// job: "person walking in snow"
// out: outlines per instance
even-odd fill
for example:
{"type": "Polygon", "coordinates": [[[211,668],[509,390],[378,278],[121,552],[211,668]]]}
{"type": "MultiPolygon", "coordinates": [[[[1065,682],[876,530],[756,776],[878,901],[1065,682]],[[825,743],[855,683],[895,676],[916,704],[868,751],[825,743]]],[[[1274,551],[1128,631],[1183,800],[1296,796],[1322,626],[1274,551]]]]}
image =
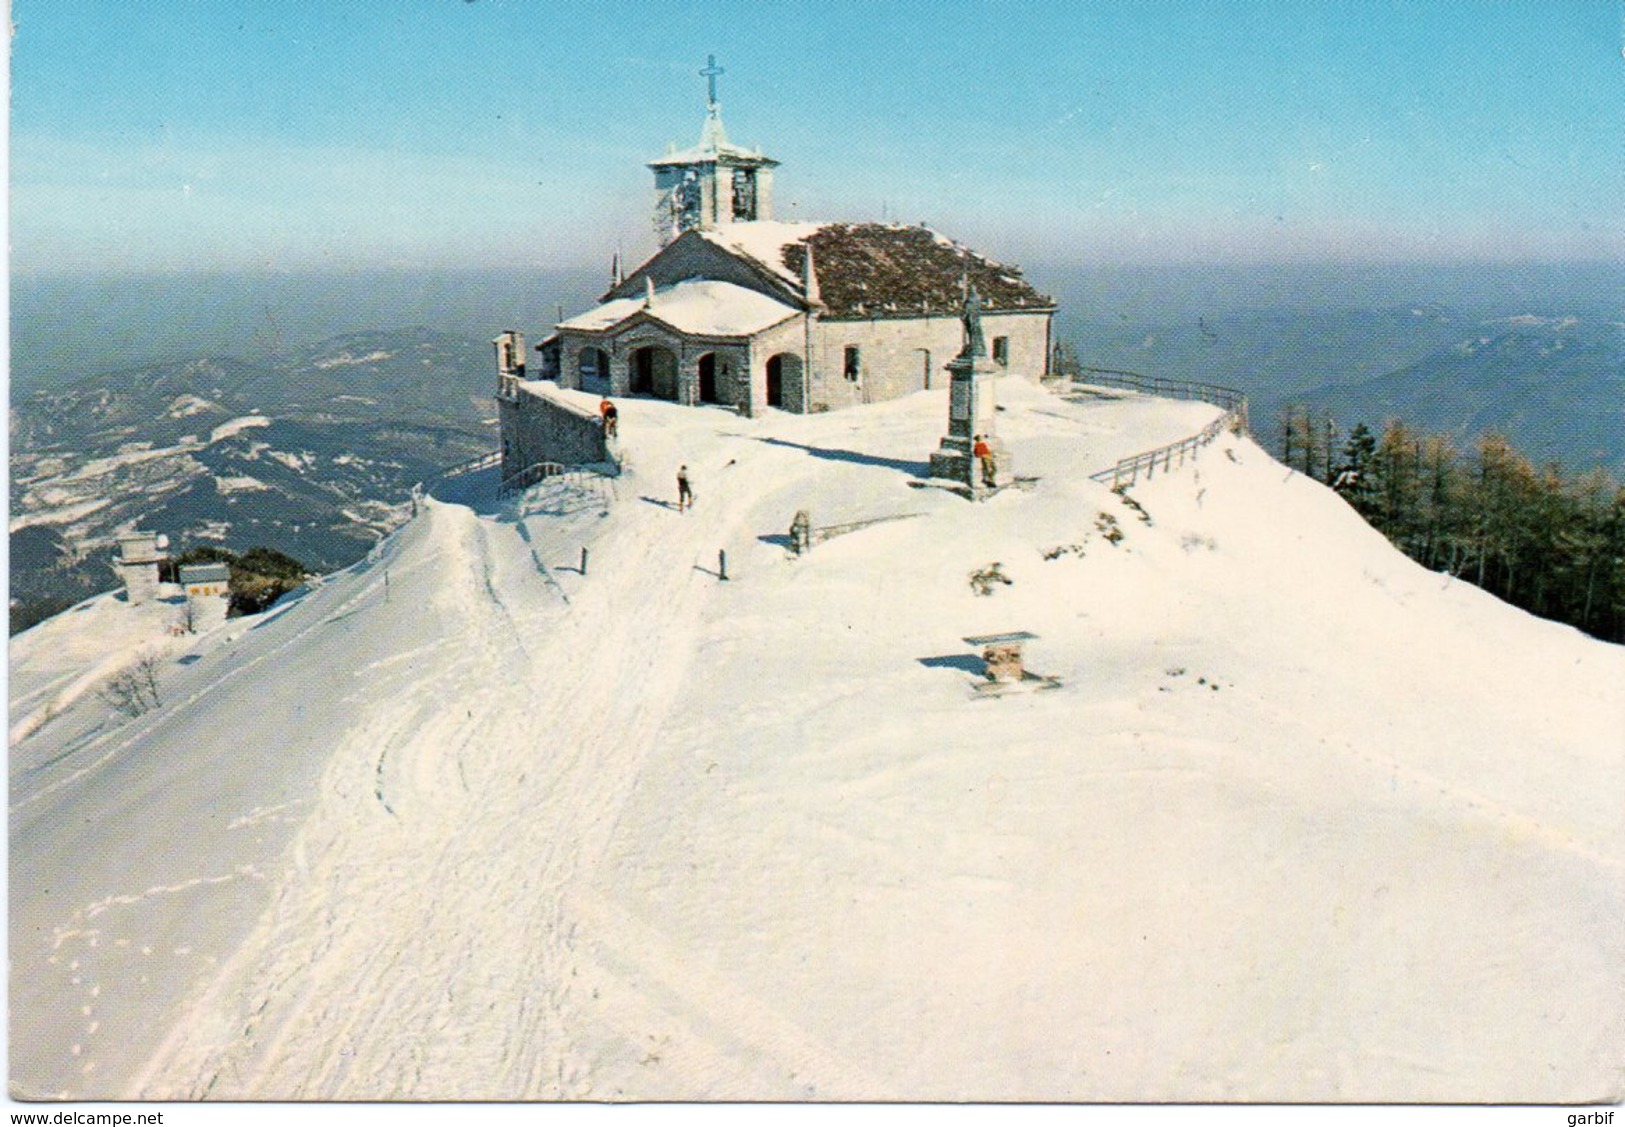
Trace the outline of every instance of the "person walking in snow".
{"type": "Polygon", "coordinates": [[[679,511],[683,511],[693,504],[693,494],[687,473],[687,466],[682,464],[677,472],[678,500],[679,511]]]}
{"type": "Polygon", "coordinates": [[[982,475],[982,482],[985,487],[992,488],[996,486],[996,465],[993,453],[982,435],[976,435],[972,451],[973,455],[979,462],[982,475]]]}
{"type": "Polygon", "coordinates": [[[600,403],[600,412],[602,420],[603,432],[606,437],[616,437],[617,433],[618,411],[612,401],[605,396],[600,403]]]}

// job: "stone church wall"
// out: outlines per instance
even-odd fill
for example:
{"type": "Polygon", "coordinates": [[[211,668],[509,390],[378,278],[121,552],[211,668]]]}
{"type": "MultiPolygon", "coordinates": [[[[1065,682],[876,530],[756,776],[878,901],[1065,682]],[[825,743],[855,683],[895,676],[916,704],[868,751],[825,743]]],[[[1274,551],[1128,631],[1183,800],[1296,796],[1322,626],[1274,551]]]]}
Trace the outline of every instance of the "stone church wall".
{"type": "Polygon", "coordinates": [[[746,345],[720,344],[716,345],[690,344],[686,351],[694,355],[695,374],[692,379],[697,390],[699,385],[698,362],[706,350],[715,354],[715,374],[716,392],[714,402],[738,408],[743,413],[749,412],[749,398],[750,352],[746,345]]]}
{"type": "Polygon", "coordinates": [[[775,355],[794,357],[791,363],[784,365],[780,409],[795,412],[801,412],[803,400],[802,379],[806,369],[806,322],[804,317],[798,316],[766,330],[752,339],[750,351],[751,355],[751,411],[768,406],[767,365],[775,355]]]}
{"type": "Polygon", "coordinates": [[[520,388],[514,397],[498,397],[503,457],[502,470],[504,479],[539,462],[555,462],[565,465],[603,463],[611,460],[598,417],[548,396],[545,391],[520,388]]]}
{"type": "MultiPolygon", "coordinates": [[[[851,321],[820,320],[815,331],[815,361],[811,400],[814,410],[832,410],[893,399],[927,387],[947,386],[946,364],[963,348],[963,328],[959,317],[937,316],[924,318],[851,321]],[[858,379],[847,378],[847,348],[857,347],[858,379]]],[[[1035,381],[1045,375],[1049,344],[1048,313],[985,313],[981,321],[990,354],[996,337],[1007,338],[1007,362],[1002,369],[1035,381]]]]}
{"type": "Polygon", "coordinates": [[[1003,368],[1010,373],[1035,382],[1044,378],[1048,372],[1051,348],[1051,313],[1000,313],[984,310],[982,317],[983,330],[991,358],[996,336],[1008,339],[1008,358],[1003,368]]]}

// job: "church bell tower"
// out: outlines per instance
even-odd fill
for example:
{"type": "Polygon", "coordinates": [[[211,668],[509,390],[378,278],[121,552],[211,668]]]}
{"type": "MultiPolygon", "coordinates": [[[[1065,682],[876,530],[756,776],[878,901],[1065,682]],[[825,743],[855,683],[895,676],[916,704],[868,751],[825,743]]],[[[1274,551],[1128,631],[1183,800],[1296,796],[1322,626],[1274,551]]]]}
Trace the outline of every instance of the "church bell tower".
{"type": "Polygon", "coordinates": [[[717,77],[725,71],[716,65],[714,54],[708,57],[708,66],[699,72],[708,82],[707,114],[698,145],[682,151],[672,151],[647,165],[654,172],[656,197],[654,224],[658,241],[662,247],[687,230],[713,228],[724,223],[772,219],[772,171],[779,163],[760,152],[730,143],[723,127],[717,92],[717,77]]]}

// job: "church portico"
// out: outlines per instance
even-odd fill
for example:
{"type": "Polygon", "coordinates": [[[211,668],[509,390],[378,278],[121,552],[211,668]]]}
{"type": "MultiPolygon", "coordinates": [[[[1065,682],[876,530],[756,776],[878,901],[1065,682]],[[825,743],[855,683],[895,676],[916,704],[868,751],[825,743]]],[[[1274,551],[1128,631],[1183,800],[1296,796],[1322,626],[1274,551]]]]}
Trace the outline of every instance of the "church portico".
{"type": "Polygon", "coordinates": [[[630,394],[651,396],[672,401],[681,401],[678,355],[661,343],[634,343],[630,347],[630,394]]]}
{"type": "Polygon", "coordinates": [[[732,342],[700,342],[697,347],[705,350],[696,357],[694,384],[698,403],[735,407],[748,415],[753,402],[749,380],[751,368],[751,351],[747,344],[732,342]]]}

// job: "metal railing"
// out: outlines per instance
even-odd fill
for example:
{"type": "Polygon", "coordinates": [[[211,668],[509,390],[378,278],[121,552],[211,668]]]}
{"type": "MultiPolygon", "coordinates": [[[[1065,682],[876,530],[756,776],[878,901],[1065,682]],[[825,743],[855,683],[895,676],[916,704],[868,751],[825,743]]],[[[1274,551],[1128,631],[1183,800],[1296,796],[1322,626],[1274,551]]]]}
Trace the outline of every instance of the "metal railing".
{"type": "Polygon", "coordinates": [[[525,490],[547,478],[560,475],[566,472],[567,467],[560,463],[545,461],[532,464],[504,478],[499,485],[498,496],[505,497],[525,490]]]}
{"type": "Polygon", "coordinates": [[[1174,458],[1182,466],[1188,457],[1194,459],[1198,450],[1214,440],[1220,433],[1237,428],[1238,418],[1237,412],[1227,411],[1195,434],[1173,443],[1119,460],[1113,467],[1090,475],[1092,480],[1104,482],[1110,478],[1113,490],[1135,484],[1142,471],[1148,479],[1153,478],[1159,466],[1166,472],[1174,467],[1174,458]]]}
{"type": "Polygon", "coordinates": [[[1148,376],[1130,371],[1087,367],[1081,369],[1071,382],[1123,388],[1165,398],[1205,401],[1245,417],[1247,398],[1243,391],[1226,386],[1148,376]]]}
{"type": "Polygon", "coordinates": [[[1182,467],[1187,458],[1194,459],[1198,451],[1227,430],[1240,434],[1246,433],[1248,425],[1247,396],[1236,388],[1154,377],[1121,370],[1083,368],[1073,382],[1118,387],[1160,397],[1207,402],[1223,409],[1224,413],[1197,433],[1169,444],[1120,459],[1114,466],[1091,475],[1091,479],[1102,482],[1109,480],[1114,490],[1135,484],[1142,473],[1149,479],[1161,468],[1165,473],[1175,467],[1175,458],[1182,467]]]}
{"type": "MultiPolygon", "coordinates": [[[[614,483],[617,473],[593,464],[568,465],[555,462],[538,462],[505,478],[499,486],[498,497],[506,497],[523,492],[545,481],[560,480],[567,484],[585,482],[603,483],[613,496],[614,483]]],[[[619,464],[612,464],[618,470],[619,464]]]]}
{"type": "Polygon", "coordinates": [[[437,473],[437,479],[443,480],[483,470],[499,464],[502,460],[502,450],[493,450],[444,468],[437,473]]]}

